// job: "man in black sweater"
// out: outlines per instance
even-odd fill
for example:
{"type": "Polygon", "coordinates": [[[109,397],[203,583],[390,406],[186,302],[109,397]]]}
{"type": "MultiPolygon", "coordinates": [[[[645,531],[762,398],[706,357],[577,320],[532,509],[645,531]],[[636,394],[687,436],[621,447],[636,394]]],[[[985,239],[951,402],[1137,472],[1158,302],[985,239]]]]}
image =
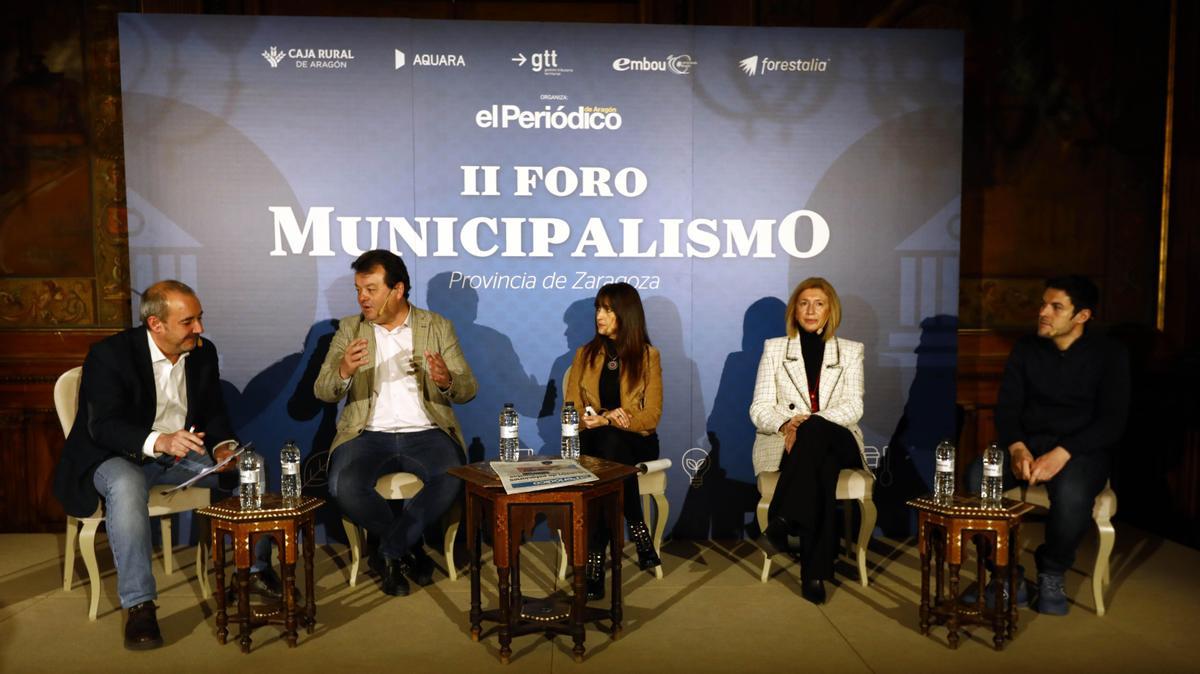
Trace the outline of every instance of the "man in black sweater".
{"type": "MultiPolygon", "coordinates": [[[[1095,285],[1083,276],[1066,276],[1047,280],[1038,317],[1037,335],[1022,338],[1014,346],[1005,367],[995,418],[999,446],[1007,449],[1005,479],[1005,490],[1015,485],[1017,480],[1046,486],[1050,502],[1044,543],[1036,550],[1039,587],[1036,609],[1041,613],[1064,616],[1069,608],[1063,585],[1064,574],[1074,562],[1076,551],[1092,520],[1093,504],[1109,478],[1111,456],[1124,432],[1129,402],[1129,363],[1124,347],[1114,340],[1088,332],[1085,327],[1094,314],[1099,294],[1095,285]]],[[[968,473],[968,486],[978,490],[983,467],[978,461],[968,473]]]]}

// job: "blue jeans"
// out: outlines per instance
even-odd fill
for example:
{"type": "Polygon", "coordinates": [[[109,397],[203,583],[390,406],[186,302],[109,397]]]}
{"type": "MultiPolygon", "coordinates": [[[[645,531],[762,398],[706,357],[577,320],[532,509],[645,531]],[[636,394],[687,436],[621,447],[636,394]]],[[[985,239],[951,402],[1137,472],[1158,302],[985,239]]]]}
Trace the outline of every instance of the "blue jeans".
{"type": "MultiPolygon", "coordinates": [[[[1072,457],[1058,474],[1045,484],[1050,503],[1045,529],[1045,540],[1034,553],[1039,573],[1062,575],[1073,565],[1078,547],[1087,531],[1094,524],[1092,516],[1095,498],[1103,489],[1109,476],[1110,461],[1106,453],[1095,455],[1076,454],[1072,457]]],[[[969,466],[965,476],[967,493],[979,495],[983,472],[981,456],[969,466]]],[[[1021,483],[1011,472],[1009,452],[1003,450],[1003,489],[1007,491],[1021,483]]]]}
{"type": "Polygon", "coordinates": [[[332,454],[329,478],[329,491],[344,515],[379,541],[379,551],[387,558],[398,559],[420,543],[424,529],[439,519],[451,506],[459,494],[460,480],[446,473],[448,469],[463,463],[459,446],[440,428],[410,433],[366,432],[334,449],[332,454]],[[400,516],[394,514],[388,501],[374,491],[378,478],[390,472],[407,472],[415,475],[425,484],[414,497],[406,501],[400,516]]]}
{"type": "MultiPolygon", "coordinates": [[[[104,502],[107,535],[118,575],[118,591],[122,607],[128,608],[157,597],[156,584],[151,568],[152,547],[148,500],[151,486],[182,483],[213,462],[208,456],[192,454],[177,464],[172,458],[160,456],[157,461],[139,465],[125,458],[115,456],[103,462],[94,473],[93,482],[104,502]]],[[[263,538],[256,546],[256,560],[251,570],[258,571],[270,564],[270,540],[263,538]]],[[[217,474],[205,477],[193,486],[212,489],[214,502],[228,496],[230,492],[219,489],[217,474]]],[[[163,546],[170,545],[171,541],[163,541],[163,546]]]]}

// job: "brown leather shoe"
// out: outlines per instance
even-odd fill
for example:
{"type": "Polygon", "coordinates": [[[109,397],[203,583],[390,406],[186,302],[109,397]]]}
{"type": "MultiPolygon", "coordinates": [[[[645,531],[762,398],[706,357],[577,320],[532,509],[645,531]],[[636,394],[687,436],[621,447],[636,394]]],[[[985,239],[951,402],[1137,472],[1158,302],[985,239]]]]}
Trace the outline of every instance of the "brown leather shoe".
{"type": "Polygon", "coordinates": [[[152,600],[135,605],[129,609],[125,629],[125,648],[131,650],[149,650],[163,646],[163,641],[156,618],[156,606],[152,600]]]}

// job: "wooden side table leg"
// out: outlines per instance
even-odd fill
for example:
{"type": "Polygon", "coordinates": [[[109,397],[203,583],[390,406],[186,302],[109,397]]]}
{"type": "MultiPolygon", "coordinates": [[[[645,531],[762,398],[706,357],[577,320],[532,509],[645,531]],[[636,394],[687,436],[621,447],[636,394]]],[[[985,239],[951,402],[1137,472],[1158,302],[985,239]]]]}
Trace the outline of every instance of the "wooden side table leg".
{"type": "Polygon", "coordinates": [[[315,620],[316,610],[314,568],[315,544],[315,523],[312,513],[303,526],[304,535],[303,554],[305,565],[305,612],[306,634],[312,634],[315,628],[315,620]]]}
{"type": "Polygon", "coordinates": [[[213,525],[211,533],[216,588],[215,596],[217,607],[216,621],[218,642],[222,645],[227,644],[228,628],[228,621],[225,580],[225,561],[224,534],[213,525]]]}
{"type": "Polygon", "coordinates": [[[1018,608],[1016,598],[1016,589],[1019,583],[1023,581],[1019,574],[1020,567],[1019,562],[1020,549],[1019,530],[1019,523],[1011,528],[1011,533],[1009,550],[1010,560],[1009,568],[1010,572],[1010,595],[1012,599],[1006,633],[1007,640],[1012,640],[1015,633],[1018,617],[1018,608]]]}
{"type": "Polygon", "coordinates": [[[933,599],[933,605],[940,606],[944,598],[945,588],[946,530],[939,528],[932,533],[932,540],[934,560],[936,572],[936,587],[933,599]]]}
{"type": "Polygon", "coordinates": [[[509,664],[511,656],[511,626],[513,617],[511,607],[510,569],[506,566],[497,566],[498,577],[500,609],[501,615],[499,634],[500,649],[499,656],[501,663],[509,664]]]}
{"type": "MultiPolygon", "coordinates": [[[[959,637],[958,633],[959,625],[959,605],[957,601],[951,601],[950,606],[949,617],[947,625],[949,630],[948,637],[949,644],[951,649],[957,649],[959,642],[959,637]]],[[[949,589],[951,597],[957,597],[959,593],[959,573],[961,564],[952,562],[949,566],[949,589]]]]}
{"type": "Polygon", "coordinates": [[[510,593],[511,597],[510,626],[522,620],[523,598],[521,587],[520,558],[521,540],[524,526],[509,529],[510,571],[510,593]]]}
{"type": "Polygon", "coordinates": [[[920,530],[924,544],[920,548],[921,580],[920,619],[919,627],[922,635],[928,635],[930,624],[930,547],[934,545],[930,534],[932,527],[922,516],[920,524],[920,530]]]}
{"type": "Polygon", "coordinates": [[[467,511],[466,515],[467,543],[470,577],[470,591],[471,601],[469,615],[471,640],[478,642],[481,636],[481,621],[482,617],[481,606],[481,532],[479,528],[479,500],[468,492],[467,499],[467,511]]]}
{"type": "Polygon", "coordinates": [[[619,636],[623,629],[622,584],[621,572],[623,559],[624,536],[623,515],[623,489],[618,489],[608,498],[607,511],[611,543],[612,600],[611,609],[612,624],[611,637],[615,639],[619,636]]]}
{"type": "Polygon", "coordinates": [[[293,649],[297,644],[297,608],[295,600],[295,563],[281,563],[283,592],[283,601],[285,617],[285,635],[288,647],[293,649]]]}
{"type": "Polygon", "coordinates": [[[1002,649],[1007,631],[1007,618],[1015,599],[1011,582],[1012,578],[1008,566],[1002,566],[997,562],[995,573],[998,580],[995,590],[993,618],[994,646],[996,650],[1002,649]]]}
{"type": "Polygon", "coordinates": [[[251,637],[249,595],[249,580],[250,572],[248,567],[238,567],[237,572],[238,598],[239,640],[242,653],[250,653],[251,637]]]}

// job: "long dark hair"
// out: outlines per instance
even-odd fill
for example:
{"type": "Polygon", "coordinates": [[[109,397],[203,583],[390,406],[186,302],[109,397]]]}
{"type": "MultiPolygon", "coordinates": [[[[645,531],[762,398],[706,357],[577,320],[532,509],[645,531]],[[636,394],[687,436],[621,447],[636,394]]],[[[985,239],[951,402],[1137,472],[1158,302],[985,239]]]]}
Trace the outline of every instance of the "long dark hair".
{"type": "MultiPolygon", "coordinates": [[[[607,307],[616,315],[618,332],[615,342],[618,357],[622,365],[622,377],[631,384],[639,380],[643,373],[645,351],[651,344],[647,331],[643,306],[637,291],[632,285],[622,282],[603,285],[596,296],[594,307],[598,308],[607,307]]],[[[604,353],[606,337],[598,333],[583,349],[583,356],[586,362],[591,362],[599,354],[604,353]]]]}

